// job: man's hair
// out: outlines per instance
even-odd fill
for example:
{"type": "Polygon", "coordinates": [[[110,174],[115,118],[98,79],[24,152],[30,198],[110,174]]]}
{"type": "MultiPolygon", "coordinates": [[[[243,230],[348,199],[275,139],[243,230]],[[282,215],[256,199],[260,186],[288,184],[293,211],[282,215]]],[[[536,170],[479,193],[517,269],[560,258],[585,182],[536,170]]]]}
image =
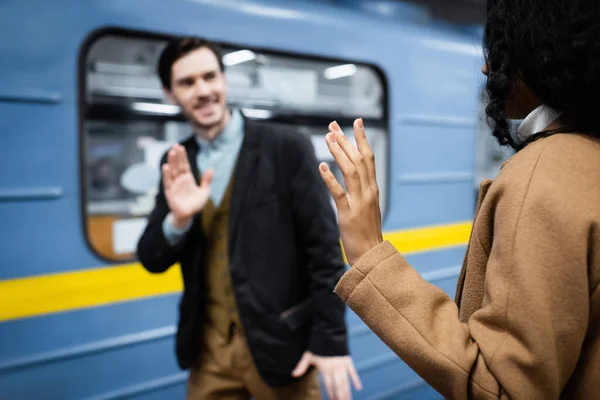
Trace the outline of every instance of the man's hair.
{"type": "Polygon", "coordinates": [[[534,139],[556,133],[577,132],[600,136],[600,122],[597,117],[600,97],[600,0],[487,0],[487,19],[485,27],[483,44],[489,72],[486,87],[490,100],[486,112],[493,134],[501,145],[508,145],[519,151],[534,139]],[[568,124],[562,130],[546,131],[524,140],[513,136],[506,114],[507,101],[514,98],[514,85],[518,78],[526,84],[541,103],[562,112],[568,124]]]}
{"type": "Polygon", "coordinates": [[[171,86],[172,65],[180,58],[197,49],[202,48],[206,48],[212,51],[215,55],[219,63],[220,70],[224,72],[224,64],[220,47],[215,43],[195,37],[178,37],[170,40],[160,55],[157,67],[157,71],[163,86],[164,87],[170,90],[171,86]]]}

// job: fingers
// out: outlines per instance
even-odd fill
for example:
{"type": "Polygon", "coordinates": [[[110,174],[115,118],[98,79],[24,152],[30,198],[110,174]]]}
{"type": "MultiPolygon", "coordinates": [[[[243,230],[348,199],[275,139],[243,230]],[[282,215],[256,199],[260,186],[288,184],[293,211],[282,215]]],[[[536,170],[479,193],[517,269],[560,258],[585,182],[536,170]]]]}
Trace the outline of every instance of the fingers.
{"type": "Polygon", "coordinates": [[[344,134],[329,132],[326,136],[326,140],[329,150],[343,174],[344,180],[349,193],[357,193],[360,189],[360,177],[357,169],[354,164],[337,141],[340,136],[344,137],[344,134]]]}
{"type": "Polygon", "coordinates": [[[338,211],[348,208],[349,206],[348,200],[344,189],[333,174],[326,163],[321,163],[319,168],[322,178],[324,181],[335,202],[338,211]]]}
{"type": "MultiPolygon", "coordinates": [[[[327,391],[329,399],[334,400],[349,400],[352,398],[352,394],[348,377],[351,374],[348,367],[353,363],[343,360],[341,361],[331,362],[326,365],[321,365],[321,373],[325,387],[327,391]]],[[[359,381],[357,390],[363,389],[362,388],[359,381]]]]}
{"type": "Polygon", "coordinates": [[[188,172],[191,171],[187,155],[187,153],[184,147],[178,144],[175,147],[177,156],[176,160],[177,164],[177,170],[178,174],[183,174],[188,172]]]}
{"type": "Polygon", "coordinates": [[[321,373],[323,380],[324,385],[327,393],[328,398],[331,400],[336,400],[334,386],[334,380],[332,374],[327,371],[323,371],[325,372],[321,372],[321,373]]]}
{"type": "Polygon", "coordinates": [[[350,400],[351,396],[348,378],[347,374],[345,369],[336,369],[333,377],[335,385],[335,396],[336,400],[350,400]]]}
{"type": "Polygon", "coordinates": [[[310,354],[306,353],[305,353],[295,368],[292,372],[292,376],[296,378],[300,377],[305,374],[306,370],[307,370],[311,363],[311,358],[310,354]]]}
{"type": "Polygon", "coordinates": [[[363,155],[361,153],[354,145],[346,135],[344,135],[338,123],[334,121],[329,125],[329,129],[333,131],[337,142],[345,154],[352,163],[358,175],[358,179],[361,187],[368,188],[368,177],[363,155]]]}
{"type": "Polygon", "coordinates": [[[184,147],[180,144],[176,144],[169,150],[168,157],[169,169],[174,178],[180,175],[191,171],[190,165],[188,160],[186,151],[184,147]]]}
{"type": "Polygon", "coordinates": [[[177,162],[178,156],[178,152],[175,146],[169,150],[168,155],[168,167],[167,169],[169,173],[169,178],[173,181],[178,175],[178,165],[177,167],[178,161],[177,162]]]}
{"type": "Polygon", "coordinates": [[[173,182],[173,178],[171,173],[169,163],[164,163],[166,164],[162,164],[161,170],[162,168],[163,186],[166,191],[167,190],[171,187],[173,182]]]}
{"type": "Polygon", "coordinates": [[[367,178],[370,185],[377,185],[375,169],[375,157],[367,138],[362,118],[354,120],[354,130],[356,142],[358,147],[358,151],[362,154],[366,169],[367,173],[367,178]]]}
{"type": "Polygon", "coordinates": [[[362,383],[353,363],[350,359],[347,365],[347,371],[352,381],[354,388],[359,391],[362,390],[362,383]]]}
{"type": "Polygon", "coordinates": [[[213,180],[214,174],[212,169],[208,169],[202,176],[202,178],[200,186],[203,188],[208,188],[213,180]]]}

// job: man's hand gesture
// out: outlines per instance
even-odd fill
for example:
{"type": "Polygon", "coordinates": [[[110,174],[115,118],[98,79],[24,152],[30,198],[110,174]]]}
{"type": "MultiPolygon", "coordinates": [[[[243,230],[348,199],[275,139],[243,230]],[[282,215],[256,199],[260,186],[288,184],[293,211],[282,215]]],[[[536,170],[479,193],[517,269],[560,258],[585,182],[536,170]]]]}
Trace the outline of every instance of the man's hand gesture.
{"type": "Polygon", "coordinates": [[[180,144],[176,144],[168,153],[168,162],[162,165],[162,170],[163,184],[165,196],[173,217],[173,222],[176,227],[181,228],[188,224],[195,214],[201,211],[206,205],[209,199],[210,191],[210,186],[213,176],[212,170],[208,170],[203,176],[200,186],[198,186],[192,173],[185,149],[180,144]]]}

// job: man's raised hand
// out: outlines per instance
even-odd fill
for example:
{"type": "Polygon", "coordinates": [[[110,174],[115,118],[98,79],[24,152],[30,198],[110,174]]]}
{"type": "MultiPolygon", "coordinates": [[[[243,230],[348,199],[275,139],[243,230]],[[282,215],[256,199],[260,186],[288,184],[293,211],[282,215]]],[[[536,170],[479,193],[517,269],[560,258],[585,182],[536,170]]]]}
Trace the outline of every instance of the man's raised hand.
{"type": "Polygon", "coordinates": [[[204,173],[200,185],[197,184],[191,170],[185,148],[177,143],[168,153],[168,161],[162,165],[162,170],[163,184],[165,196],[173,217],[172,221],[176,227],[181,228],[188,224],[191,219],[206,206],[210,195],[210,186],[213,176],[212,170],[209,170],[204,173]]]}

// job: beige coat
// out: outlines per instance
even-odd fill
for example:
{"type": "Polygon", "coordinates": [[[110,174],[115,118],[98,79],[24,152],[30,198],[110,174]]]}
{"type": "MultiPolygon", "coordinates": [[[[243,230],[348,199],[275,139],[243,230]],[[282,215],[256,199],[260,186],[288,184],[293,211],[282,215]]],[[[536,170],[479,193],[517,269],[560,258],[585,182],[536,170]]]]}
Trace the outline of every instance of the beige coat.
{"type": "Polygon", "coordinates": [[[336,292],[388,346],[425,380],[444,396],[451,399],[600,399],[600,292],[596,290],[600,279],[600,141],[586,136],[560,134],[536,141],[512,157],[503,167],[497,179],[482,184],[470,241],[458,284],[455,302],[439,288],[424,280],[389,242],[384,242],[362,257],[339,281],[336,292]]]}

